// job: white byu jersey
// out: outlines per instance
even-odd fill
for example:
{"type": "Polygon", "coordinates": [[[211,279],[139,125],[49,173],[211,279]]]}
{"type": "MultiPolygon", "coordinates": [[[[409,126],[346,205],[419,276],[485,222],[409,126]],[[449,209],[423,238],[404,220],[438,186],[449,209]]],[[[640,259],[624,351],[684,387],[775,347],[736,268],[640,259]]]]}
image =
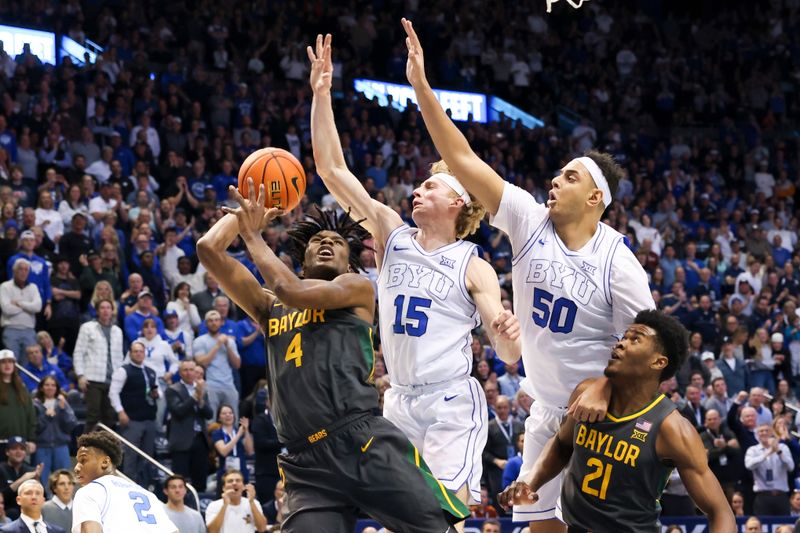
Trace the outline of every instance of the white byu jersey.
{"type": "Polygon", "coordinates": [[[475,244],[460,240],[429,252],[425,251],[414,238],[418,230],[404,225],[392,231],[387,241],[378,282],[380,329],[385,363],[392,383],[405,386],[435,384],[470,375],[472,369],[471,330],[480,324],[480,318],[475,304],[466,288],[466,273],[469,260],[478,252],[475,244]]]}
{"type": "Polygon", "coordinates": [[[104,532],[149,533],[173,533],[179,530],[168,517],[161,502],[150,492],[138,485],[118,476],[112,475],[105,475],[80,488],[75,495],[73,505],[73,518],[72,533],[80,533],[82,523],[88,521],[100,523],[104,532]]]}
{"type": "Polygon", "coordinates": [[[645,272],[624,241],[624,236],[607,225],[600,222],[594,235],[579,251],[570,251],[557,235],[545,205],[537,203],[533,196],[512,184],[505,184],[500,207],[490,222],[509,236],[513,248],[512,273],[515,312],[521,325],[522,353],[527,377],[521,386],[537,401],[548,407],[566,407],[571,393],[578,383],[587,378],[600,376],[610,357],[610,350],[640,310],[655,308],[645,272]]]}

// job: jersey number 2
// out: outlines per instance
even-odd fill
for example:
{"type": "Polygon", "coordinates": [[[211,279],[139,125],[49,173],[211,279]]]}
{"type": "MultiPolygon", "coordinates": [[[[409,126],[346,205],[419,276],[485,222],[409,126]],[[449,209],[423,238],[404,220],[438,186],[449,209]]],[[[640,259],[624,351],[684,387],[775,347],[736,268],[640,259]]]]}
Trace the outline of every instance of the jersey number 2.
{"type": "Polygon", "coordinates": [[[301,343],[301,333],[296,333],[289,345],[286,352],[285,357],[286,362],[294,361],[296,367],[302,366],[302,357],[303,355],[301,343]]]}
{"type": "Polygon", "coordinates": [[[405,300],[405,295],[398,295],[395,299],[394,304],[396,309],[395,316],[395,321],[393,325],[393,332],[397,334],[406,334],[413,337],[420,337],[426,332],[428,323],[428,317],[421,309],[426,309],[431,307],[432,301],[428,299],[416,297],[410,297],[405,314],[405,324],[403,324],[403,311],[405,300]],[[416,321],[416,325],[408,322],[409,320],[416,321]]]}
{"type": "Polygon", "coordinates": [[[587,466],[596,468],[593,472],[588,473],[583,480],[581,490],[585,493],[597,497],[601,500],[605,500],[612,470],[612,465],[604,463],[596,458],[593,457],[588,459],[587,466]],[[602,477],[602,481],[599,490],[590,486],[590,482],[602,477]]]}
{"type": "Polygon", "coordinates": [[[146,512],[152,507],[146,495],[140,492],[134,491],[130,491],[129,494],[130,499],[136,502],[133,506],[134,511],[140,523],[143,522],[150,524],[156,524],[156,520],[154,515],[146,512]]]}
{"type": "Polygon", "coordinates": [[[570,333],[573,328],[577,309],[577,305],[571,300],[561,297],[553,301],[554,295],[548,291],[535,287],[533,297],[533,306],[534,310],[532,314],[533,321],[542,328],[547,327],[554,333],[570,333]]]}

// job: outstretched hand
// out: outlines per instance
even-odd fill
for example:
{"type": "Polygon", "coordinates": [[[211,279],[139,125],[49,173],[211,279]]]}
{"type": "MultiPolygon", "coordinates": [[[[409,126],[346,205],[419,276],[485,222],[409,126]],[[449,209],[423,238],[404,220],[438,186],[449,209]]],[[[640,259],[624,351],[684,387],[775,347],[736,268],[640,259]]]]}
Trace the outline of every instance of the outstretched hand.
{"type": "Polygon", "coordinates": [[[406,68],[406,74],[409,82],[414,88],[426,83],[424,67],[424,58],[421,44],[410,20],[404,18],[400,20],[407,35],[406,44],[408,51],[408,56],[406,68]]]}
{"type": "Polygon", "coordinates": [[[330,91],[332,84],[333,68],[332,61],[331,34],[326,34],[323,40],[322,34],[317,34],[315,50],[310,46],[307,47],[307,53],[311,65],[310,74],[310,84],[314,93],[330,91]]]}
{"type": "Polygon", "coordinates": [[[247,177],[248,196],[246,200],[233,185],[229,186],[228,194],[241,206],[235,209],[226,206],[222,207],[223,212],[235,215],[239,226],[239,233],[245,240],[249,237],[259,236],[267,227],[272,220],[283,214],[283,210],[278,208],[266,209],[265,204],[265,188],[263,182],[259,187],[259,193],[256,199],[255,188],[252,177],[247,177]]]}
{"type": "Polygon", "coordinates": [[[536,503],[539,498],[538,494],[526,483],[522,481],[513,481],[505,490],[498,494],[498,502],[504,510],[508,511],[515,505],[530,505],[536,503]]]}

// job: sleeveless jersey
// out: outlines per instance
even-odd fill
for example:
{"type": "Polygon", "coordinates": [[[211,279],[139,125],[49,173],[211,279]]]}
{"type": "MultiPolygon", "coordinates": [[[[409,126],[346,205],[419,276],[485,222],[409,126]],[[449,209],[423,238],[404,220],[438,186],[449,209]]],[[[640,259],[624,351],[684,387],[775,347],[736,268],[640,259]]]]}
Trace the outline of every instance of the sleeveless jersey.
{"type": "Polygon", "coordinates": [[[371,325],[360,319],[349,309],[291,309],[276,300],[270,310],[270,317],[264,327],[266,333],[267,371],[272,401],[271,408],[280,442],[287,443],[300,439],[305,440],[334,422],[349,415],[368,412],[378,409],[377,392],[373,384],[374,358],[371,325]]]}
{"type": "Polygon", "coordinates": [[[656,451],[656,439],[662,422],[675,408],[674,402],[660,394],[652,403],[637,413],[620,418],[610,415],[602,422],[576,425],[573,437],[573,453],[565,473],[560,502],[562,515],[569,526],[597,533],[660,533],[661,529],[658,520],[660,509],[658,501],[672,470],[658,459],[656,451]]]}
{"type": "Polygon", "coordinates": [[[75,494],[73,506],[73,518],[72,533],[80,533],[82,522],[93,521],[101,524],[102,530],[107,532],[116,531],[131,533],[173,533],[179,530],[167,516],[162,504],[155,495],[138,485],[118,476],[112,475],[104,475],[82,487],[75,494]]]}
{"type": "Polygon", "coordinates": [[[640,310],[655,308],[645,272],[624,241],[624,236],[607,225],[600,222],[593,237],[578,251],[570,251],[557,235],[548,209],[523,190],[511,184],[506,184],[498,212],[492,219],[492,224],[509,235],[514,255],[512,262],[512,278],[515,313],[520,321],[523,362],[528,375],[521,386],[537,401],[548,407],[567,407],[570,393],[583,379],[600,376],[610,357],[610,349],[640,310]]]}
{"type": "Polygon", "coordinates": [[[473,255],[477,255],[477,246],[470,242],[459,240],[429,252],[424,251],[414,238],[418,229],[403,225],[393,231],[387,240],[378,283],[380,328],[385,364],[393,385],[423,385],[449,381],[470,374],[472,370],[471,331],[481,323],[475,304],[466,288],[466,273],[468,264],[473,255]]]}

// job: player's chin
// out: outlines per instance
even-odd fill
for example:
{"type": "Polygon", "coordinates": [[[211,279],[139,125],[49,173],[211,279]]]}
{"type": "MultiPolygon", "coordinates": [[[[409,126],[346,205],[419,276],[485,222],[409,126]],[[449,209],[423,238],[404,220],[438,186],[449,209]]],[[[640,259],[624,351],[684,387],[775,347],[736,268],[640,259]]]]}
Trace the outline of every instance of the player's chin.
{"type": "Polygon", "coordinates": [[[615,359],[609,359],[608,363],[604,370],[605,377],[612,377],[618,374],[617,368],[619,361],[615,359]]]}

